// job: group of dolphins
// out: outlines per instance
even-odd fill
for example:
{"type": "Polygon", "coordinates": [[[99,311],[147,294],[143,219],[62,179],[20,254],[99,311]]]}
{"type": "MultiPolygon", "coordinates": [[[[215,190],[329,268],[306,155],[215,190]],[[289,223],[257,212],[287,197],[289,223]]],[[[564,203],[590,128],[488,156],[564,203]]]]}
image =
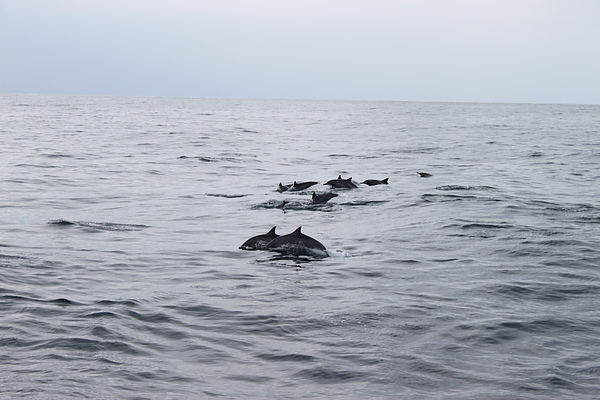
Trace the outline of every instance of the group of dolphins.
{"type": "MultiPolygon", "coordinates": [[[[254,236],[243,243],[239,248],[245,250],[268,250],[291,255],[306,255],[318,257],[327,257],[328,254],[325,246],[315,239],[302,233],[300,227],[291,233],[284,235],[278,235],[275,231],[276,227],[274,227],[265,234],[254,236]]],[[[283,185],[280,181],[277,192],[296,191],[303,191],[319,183],[314,181],[300,182],[295,181],[291,184],[283,185]]],[[[347,189],[358,188],[357,184],[353,182],[352,177],[344,179],[339,174],[338,178],[327,181],[324,185],[328,185],[333,188],[342,189],[347,189]]],[[[322,194],[317,194],[313,190],[312,197],[312,204],[324,204],[332,198],[338,196],[338,194],[329,192],[322,194]]],[[[370,186],[384,184],[388,184],[388,177],[382,180],[369,179],[360,183],[370,186]]]]}
{"type": "MultiPolygon", "coordinates": [[[[293,183],[284,185],[280,182],[277,190],[278,192],[295,191],[302,191],[307,189],[319,183],[315,181],[300,182],[294,181],[293,183]]],[[[343,179],[340,174],[337,179],[327,181],[324,185],[328,185],[333,188],[342,189],[348,189],[357,188],[358,186],[351,178],[343,179]]],[[[326,204],[331,198],[339,196],[338,194],[329,192],[322,194],[317,194],[313,190],[312,197],[312,204],[326,204]]],[[[382,180],[370,179],[360,182],[369,186],[371,186],[382,184],[388,184],[388,178],[382,180]]]]}
{"type": "MultiPolygon", "coordinates": [[[[283,185],[280,181],[278,189],[279,192],[290,191],[296,191],[305,190],[314,185],[319,183],[315,181],[301,182],[295,182],[292,184],[283,185]]],[[[337,179],[332,179],[323,184],[328,185],[334,188],[344,188],[348,189],[352,188],[356,188],[359,186],[354,182],[352,177],[345,179],[343,179],[340,174],[337,179]]],[[[365,185],[372,186],[382,184],[388,184],[388,178],[382,179],[384,180],[368,179],[360,183],[365,185]]]]}
{"type": "Polygon", "coordinates": [[[265,234],[255,236],[249,239],[240,246],[240,249],[247,250],[269,250],[285,254],[296,255],[294,256],[307,255],[318,257],[327,257],[328,253],[324,245],[317,240],[302,233],[300,227],[290,234],[280,236],[275,231],[276,227],[274,227],[265,234]]]}

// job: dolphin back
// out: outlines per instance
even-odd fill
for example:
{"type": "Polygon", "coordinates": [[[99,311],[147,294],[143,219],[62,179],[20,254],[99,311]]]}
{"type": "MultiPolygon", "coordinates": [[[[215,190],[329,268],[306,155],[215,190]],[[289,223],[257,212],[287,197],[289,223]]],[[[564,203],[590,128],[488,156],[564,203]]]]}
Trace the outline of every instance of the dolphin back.
{"type": "Polygon", "coordinates": [[[301,230],[301,226],[293,232],[289,234],[280,236],[272,241],[267,245],[267,249],[285,254],[298,255],[306,255],[320,257],[325,257],[328,255],[325,246],[315,239],[302,233],[301,230]]]}
{"type": "Polygon", "coordinates": [[[243,243],[240,247],[240,249],[247,250],[262,250],[266,249],[269,243],[280,236],[275,232],[276,227],[272,227],[270,231],[265,234],[255,236],[249,239],[243,243]]]}
{"type": "Polygon", "coordinates": [[[326,193],[318,195],[314,192],[313,191],[312,198],[312,203],[315,204],[324,204],[328,202],[331,198],[339,196],[337,194],[333,193],[326,193]]]}
{"type": "Polygon", "coordinates": [[[342,179],[340,174],[337,179],[329,180],[329,181],[325,183],[325,185],[329,185],[335,188],[344,188],[348,189],[353,188],[357,188],[356,183],[355,185],[352,181],[352,177],[351,177],[347,179],[342,179]]]}

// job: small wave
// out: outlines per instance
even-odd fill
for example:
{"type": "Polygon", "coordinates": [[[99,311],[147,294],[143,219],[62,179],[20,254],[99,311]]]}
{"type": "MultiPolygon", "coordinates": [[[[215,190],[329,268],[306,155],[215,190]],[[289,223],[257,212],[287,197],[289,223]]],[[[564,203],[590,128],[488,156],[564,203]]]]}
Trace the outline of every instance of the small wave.
{"type": "Polygon", "coordinates": [[[113,231],[138,231],[149,227],[149,226],[137,224],[127,224],[104,222],[73,221],[61,219],[57,220],[52,220],[48,222],[49,225],[62,226],[78,226],[100,230],[113,231]]]}
{"type": "Polygon", "coordinates": [[[237,318],[245,313],[226,309],[203,304],[198,305],[185,306],[169,305],[162,306],[167,309],[172,310],[178,313],[189,316],[211,320],[232,319],[237,318]]]}
{"type": "Polygon", "coordinates": [[[476,186],[454,185],[443,185],[435,188],[436,190],[447,191],[463,190],[464,191],[480,191],[497,190],[495,187],[491,186],[476,186]]]}
{"type": "Polygon", "coordinates": [[[600,210],[599,208],[589,204],[562,204],[543,201],[536,200],[532,201],[523,201],[520,206],[514,205],[508,207],[517,210],[523,209],[541,213],[548,216],[555,217],[565,217],[575,222],[588,224],[595,224],[600,222],[600,210]]]}
{"type": "Polygon", "coordinates": [[[361,372],[344,370],[337,370],[321,367],[317,367],[315,368],[305,369],[297,373],[296,376],[309,379],[321,383],[325,383],[329,384],[334,383],[341,383],[359,380],[364,380],[368,378],[369,374],[361,372]]]}
{"type": "Polygon", "coordinates": [[[194,156],[192,157],[183,155],[178,158],[180,159],[192,159],[190,158],[196,159],[200,161],[207,162],[215,162],[222,161],[219,159],[214,157],[202,156],[194,156]]]}
{"type": "Polygon", "coordinates": [[[131,307],[135,307],[139,305],[139,301],[134,299],[129,299],[127,300],[116,300],[118,301],[112,300],[101,300],[96,302],[96,304],[103,305],[111,305],[109,306],[116,305],[122,305],[131,307]]]}
{"type": "Polygon", "coordinates": [[[308,355],[300,354],[296,353],[280,354],[265,353],[257,355],[258,358],[269,361],[274,361],[297,362],[310,362],[315,361],[315,357],[308,355]]]}
{"type": "MultiPolygon", "coordinates": [[[[24,260],[28,258],[21,256],[17,256],[4,254],[0,254],[0,260],[3,259],[8,261],[17,260],[24,260]]],[[[0,247],[11,247],[6,245],[0,244],[0,247]]]]}
{"type": "Polygon", "coordinates": [[[248,128],[237,127],[236,129],[244,133],[246,133],[259,134],[260,132],[254,130],[246,129],[248,128]]]}
{"type": "Polygon", "coordinates": [[[249,196],[248,194],[228,194],[210,193],[206,193],[206,196],[213,197],[232,198],[239,198],[249,196]]]}
{"type": "Polygon", "coordinates": [[[541,283],[535,284],[523,283],[501,284],[493,291],[505,296],[521,299],[545,301],[564,301],[570,298],[574,298],[600,295],[600,286],[596,285],[571,285],[567,286],[551,284],[545,284],[541,283]]]}
{"type": "Polygon", "coordinates": [[[182,159],[194,159],[203,162],[209,163],[228,162],[239,163],[246,162],[250,159],[256,159],[256,157],[252,155],[240,154],[235,154],[235,156],[230,156],[226,155],[217,157],[209,156],[189,156],[183,155],[177,158],[182,159]]]}
{"type": "Polygon", "coordinates": [[[346,154],[330,154],[327,156],[334,158],[339,158],[352,157],[352,155],[346,154]]]}
{"type": "Polygon", "coordinates": [[[131,317],[141,321],[145,323],[168,323],[173,322],[173,319],[167,315],[163,313],[151,313],[143,314],[132,310],[128,310],[126,314],[131,317]]]}
{"type": "Polygon", "coordinates": [[[0,297],[0,299],[4,299],[13,301],[17,301],[36,302],[41,303],[54,304],[64,306],[76,305],[80,304],[65,298],[60,298],[48,300],[34,298],[30,297],[15,295],[4,295],[0,297]]]}
{"type": "Polygon", "coordinates": [[[503,199],[496,197],[485,196],[466,194],[442,194],[426,193],[421,196],[422,200],[426,202],[440,202],[463,201],[472,201],[472,200],[484,202],[502,202],[503,199]]]}
{"type": "Polygon", "coordinates": [[[59,166],[57,165],[42,165],[36,164],[20,163],[22,164],[17,164],[14,166],[19,167],[24,167],[43,168],[51,169],[54,168],[59,168],[59,166]]]}
{"type": "Polygon", "coordinates": [[[392,150],[388,153],[390,154],[433,154],[437,153],[440,149],[439,147],[414,147],[412,148],[405,148],[396,150],[392,150]]]}
{"type": "Polygon", "coordinates": [[[51,158],[71,158],[75,157],[73,155],[57,153],[53,153],[55,154],[40,154],[44,157],[51,158]]]}
{"type": "Polygon", "coordinates": [[[566,213],[580,213],[599,212],[598,208],[588,204],[563,205],[545,202],[546,210],[559,212],[566,213]]]}
{"type": "Polygon", "coordinates": [[[508,224],[495,224],[475,223],[467,223],[469,224],[465,224],[461,225],[462,229],[503,229],[512,228],[515,226],[508,224]]]}
{"type": "Polygon", "coordinates": [[[458,325],[454,328],[460,337],[459,341],[464,342],[477,342],[490,345],[494,345],[521,339],[524,335],[539,334],[550,335],[556,337],[576,331],[592,331],[590,328],[574,320],[557,318],[547,318],[545,319],[536,319],[528,321],[520,320],[502,320],[484,324],[464,324],[458,325]]]}
{"type": "Polygon", "coordinates": [[[481,124],[483,125],[479,125],[483,128],[509,128],[510,126],[506,124],[481,124]]]}
{"type": "Polygon", "coordinates": [[[273,380],[273,378],[271,377],[265,376],[243,375],[227,375],[223,377],[226,379],[243,382],[256,383],[260,384],[273,380]]]}
{"type": "Polygon", "coordinates": [[[87,314],[81,315],[80,318],[89,319],[95,319],[116,318],[120,318],[120,315],[107,311],[95,311],[97,312],[92,312],[87,314]]]}
{"type": "Polygon", "coordinates": [[[580,222],[583,223],[597,224],[600,223],[600,215],[598,216],[584,216],[576,219],[580,222]]]}
{"type": "Polygon", "coordinates": [[[457,201],[477,199],[477,196],[453,195],[448,195],[450,194],[445,195],[431,194],[424,194],[420,197],[425,201],[428,202],[435,202],[433,201],[442,202],[457,201]]]}
{"type": "Polygon", "coordinates": [[[96,353],[107,351],[110,352],[117,352],[134,355],[140,355],[144,353],[124,342],[118,341],[101,341],[82,338],[73,337],[69,338],[62,338],[52,339],[40,342],[39,341],[31,348],[34,350],[61,349],[84,351],[96,353]]]}
{"type": "Polygon", "coordinates": [[[354,201],[343,203],[339,205],[346,206],[371,206],[385,203],[390,202],[387,200],[372,200],[368,201],[354,201]]]}

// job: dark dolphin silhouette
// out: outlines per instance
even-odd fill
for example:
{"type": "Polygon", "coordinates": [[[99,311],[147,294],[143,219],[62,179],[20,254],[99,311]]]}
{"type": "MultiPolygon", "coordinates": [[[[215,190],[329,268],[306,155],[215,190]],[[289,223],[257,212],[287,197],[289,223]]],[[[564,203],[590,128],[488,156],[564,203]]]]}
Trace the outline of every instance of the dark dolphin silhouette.
{"type": "Polygon", "coordinates": [[[388,184],[388,179],[390,178],[386,178],[382,180],[370,179],[363,181],[362,184],[365,184],[371,186],[383,184],[388,184]]]}
{"type": "Polygon", "coordinates": [[[313,191],[312,198],[312,203],[315,204],[324,204],[328,202],[331,198],[339,196],[337,195],[339,194],[331,193],[327,193],[318,195],[314,192],[313,191]]]}
{"type": "Polygon", "coordinates": [[[358,186],[352,182],[352,177],[351,177],[347,179],[342,179],[340,174],[337,179],[330,180],[323,185],[329,185],[335,188],[357,188],[358,186]]]}
{"type": "Polygon", "coordinates": [[[417,174],[421,177],[431,177],[432,175],[432,174],[425,172],[421,172],[417,171],[417,174]]]}
{"type": "Polygon", "coordinates": [[[289,234],[280,236],[274,239],[267,245],[267,249],[270,250],[286,254],[299,255],[307,255],[319,257],[327,257],[328,255],[325,246],[318,241],[306,235],[301,232],[301,226],[293,232],[289,234]]]}
{"type": "Polygon", "coordinates": [[[294,182],[290,189],[288,190],[293,191],[301,191],[306,189],[318,183],[319,182],[312,181],[302,182],[298,182],[294,181],[294,182]]]}
{"type": "Polygon", "coordinates": [[[294,181],[292,184],[288,184],[284,185],[280,182],[277,190],[278,192],[293,191],[300,191],[305,190],[310,187],[318,183],[318,182],[313,181],[301,182],[294,181]]]}
{"type": "Polygon", "coordinates": [[[255,236],[249,239],[243,243],[240,247],[240,249],[247,250],[265,250],[270,242],[274,239],[280,237],[275,231],[275,226],[270,231],[265,234],[255,236]]]}

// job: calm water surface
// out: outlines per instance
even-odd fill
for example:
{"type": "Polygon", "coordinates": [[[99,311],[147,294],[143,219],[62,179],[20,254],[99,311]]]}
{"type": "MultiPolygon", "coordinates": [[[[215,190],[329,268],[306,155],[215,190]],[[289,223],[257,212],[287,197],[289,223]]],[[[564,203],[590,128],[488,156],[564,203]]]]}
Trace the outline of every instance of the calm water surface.
{"type": "Polygon", "coordinates": [[[0,99],[0,398],[63,399],[327,398],[502,399],[598,398],[600,391],[600,106],[186,99],[2,95],[0,99]],[[302,226],[303,232],[322,242],[330,250],[327,259],[282,257],[272,252],[238,250],[246,239],[275,227],[281,235],[302,226]],[[324,206],[310,206],[310,194],[331,191],[323,183],[340,175],[359,181],[389,177],[389,184],[342,191],[324,206]],[[277,193],[277,184],[313,180],[320,183],[305,191],[277,193]],[[422,179],[415,171],[433,174],[422,179]]]}

